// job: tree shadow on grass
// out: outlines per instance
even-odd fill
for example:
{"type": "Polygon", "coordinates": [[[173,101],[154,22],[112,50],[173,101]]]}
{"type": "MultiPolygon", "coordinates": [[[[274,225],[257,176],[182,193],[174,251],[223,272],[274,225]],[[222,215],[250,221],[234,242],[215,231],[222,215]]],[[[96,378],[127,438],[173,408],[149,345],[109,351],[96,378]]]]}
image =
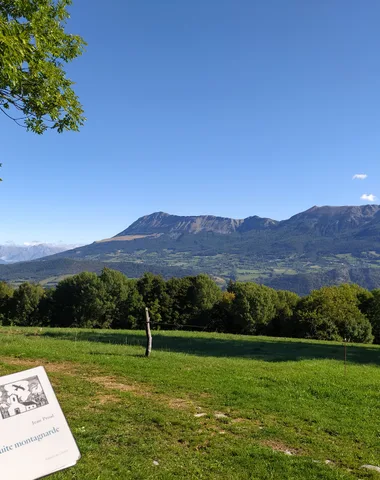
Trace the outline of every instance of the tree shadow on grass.
{"type": "MultiPolygon", "coordinates": [[[[212,333],[207,337],[180,336],[177,332],[172,334],[168,332],[164,334],[153,332],[153,350],[167,351],[202,356],[248,358],[270,362],[295,361],[310,359],[332,359],[344,362],[344,348],[342,344],[309,342],[293,339],[289,339],[250,337],[233,339],[212,337],[212,333]]],[[[146,347],[146,338],[141,334],[113,332],[105,333],[101,332],[71,331],[64,332],[62,330],[45,332],[41,335],[57,339],[85,341],[100,343],[146,347]]],[[[347,344],[347,361],[351,363],[380,365],[380,348],[373,346],[362,346],[347,344]]]]}

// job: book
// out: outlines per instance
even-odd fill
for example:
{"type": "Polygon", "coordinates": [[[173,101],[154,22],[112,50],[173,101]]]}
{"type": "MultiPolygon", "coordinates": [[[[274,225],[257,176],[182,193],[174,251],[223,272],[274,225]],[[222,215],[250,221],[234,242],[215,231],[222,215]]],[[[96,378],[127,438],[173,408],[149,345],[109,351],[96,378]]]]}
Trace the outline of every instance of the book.
{"type": "Polygon", "coordinates": [[[0,377],[0,470],[3,477],[9,480],[35,480],[76,464],[80,457],[80,453],[44,368],[42,366],[9,375],[0,377]]]}

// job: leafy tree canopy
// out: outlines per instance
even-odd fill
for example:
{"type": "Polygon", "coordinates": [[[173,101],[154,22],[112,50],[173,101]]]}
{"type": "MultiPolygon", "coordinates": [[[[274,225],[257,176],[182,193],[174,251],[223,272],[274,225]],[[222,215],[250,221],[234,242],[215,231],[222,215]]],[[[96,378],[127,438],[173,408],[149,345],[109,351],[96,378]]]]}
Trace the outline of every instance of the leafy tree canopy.
{"type": "Polygon", "coordinates": [[[72,277],[62,280],[52,294],[53,307],[51,325],[54,326],[75,327],[79,326],[88,328],[104,326],[102,323],[106,306],[105,303],[105,291],[103,283],[95,273],[89,272],[83,272],[72,277]]]}
{"type": "Polygon", "coordinates": [[[10,297],[12,296],[14,291],[12,287],[5,282],[1,281],[0,282],[0,301],[4,299],[5,298],[10,297]]]}
{"type": "Polygon", "coordinates": [[[380,289],[376,289],[371,292],[372,294],[365,305],[365,311],[371,323],[372,327],[372,332],[374,336],[374,342],[378,344],[380,343],[380,289]]]}
{"type": "Polygon", "coordinates": [[[261,285],[249,282],[245,283],[241,282],[233,282],[228,287],[228,291],[234,294],[235,298],[232,305],[231,317],[234,324],[238,331],[250,334],[259,334],[264,328],[274,317],[276,313],[276,292],[271,288],[261,285]]]}
{"type": "Polygon", "coordinates": [[[104,289],[104,296],[103,300],[105,308],[101,324],[104,326],[110,326],[113,328],[135,328],[138,322],[142,324],[141,320],[145,320],[143,300],[137,289],[137,282],[127,278],[123,273],[105,267],[99,277],[104,289]]]}
{"type": "Polygon", "coordinates": [[[361,293],[360,287],[349,285],[342,285],[338,286],[324,287],[319,290],[315,290],[311,294],[300,301],[297,308],[296,316],[299,322],[298,329],[298,335],[316,339],[329,340],[341,340],[345,338],[349,341],[368,343],[372,343],[373,337],[371,331],[371,325],[367,318],[359,309],[360,301],[359,297],[361,293]]]}
{"type": "Polygon", "coordinates": [[[32,284],[24,281],[14,292],[9,304],[10,310],[10,316],[11,324],[23,326],[33,325],[38,323],[38,307],[41,299],[45,294],[44,290],[41,286],[32,284]]]}
{"type": "Polygon", "coordinates": [[[68,130],[78,130],[84,121],[82,106],[72,88],[73,82],[66,77],[64,65],[82,54],[85,43],[81,36],[67,34],[64,29],[68,16],[67,7],[71,4],[71,0],[2,0],[0,4],[0,110],[17,123],[40,135],[49,128],[61,132],[68,130]]]}

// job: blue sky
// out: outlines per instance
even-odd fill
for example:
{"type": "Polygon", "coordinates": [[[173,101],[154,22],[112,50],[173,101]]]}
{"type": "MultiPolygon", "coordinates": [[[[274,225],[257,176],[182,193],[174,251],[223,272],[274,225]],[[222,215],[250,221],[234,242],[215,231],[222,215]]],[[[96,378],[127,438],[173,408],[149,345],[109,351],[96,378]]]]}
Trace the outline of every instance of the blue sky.
{"type": "Polygon", "coordinates": [[[88,120],[80,133],[34,135],[21,129],[4,117],[0,117],[2,177],[0,201],[3,206],[0,242],[12,241],[18,243],[34,241],[84,243],[115,235],[140,216],[160,210],[176,214],[210,214],[240,218],[255,214],[281,220],[315,205],[362,205],[370,202],[360,198],[363,194],[380,196],[380,3],[376,0],[322,0],[307,2],[303,0],[112,0],[107,10],[101,0],[74,0],[68,31],[82,35],[88,43],[87,52],[68,67],[69,76],[74,80],[88,120]],[[354,174],[367,174],[366,180],[352,179],[354,174]]]}

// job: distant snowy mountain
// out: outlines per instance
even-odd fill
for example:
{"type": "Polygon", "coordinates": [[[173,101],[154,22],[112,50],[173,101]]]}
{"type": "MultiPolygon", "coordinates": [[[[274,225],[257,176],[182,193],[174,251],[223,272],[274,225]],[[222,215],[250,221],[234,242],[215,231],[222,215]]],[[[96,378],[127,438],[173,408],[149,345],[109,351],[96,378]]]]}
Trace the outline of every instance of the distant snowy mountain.
{"type": "Polygon", "coordinates": [[[35,243],[27,243],[23,245],[14,245],[12,244],[0,245],[0,264],[4,264],[20,262],[34,260],[68,250],[76,247],[75,245],[57,244],[35,243]]]}

